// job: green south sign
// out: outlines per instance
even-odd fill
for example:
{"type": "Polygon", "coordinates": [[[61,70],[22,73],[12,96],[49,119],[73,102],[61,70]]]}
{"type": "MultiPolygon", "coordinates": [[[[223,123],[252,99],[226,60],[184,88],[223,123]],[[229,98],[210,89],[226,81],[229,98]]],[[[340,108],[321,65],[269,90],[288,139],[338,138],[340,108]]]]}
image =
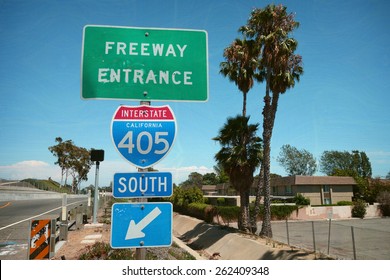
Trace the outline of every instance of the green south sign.
{"type": "Polygon", "coordinates": [[[207,32],[199,30],[171,29],[120,27],[88,25],[84,27],[83,36],[82,62],[81,71],[81,98],[86,99],[120,99],[162,101],[208,101],[208,65],[207,32]]]}

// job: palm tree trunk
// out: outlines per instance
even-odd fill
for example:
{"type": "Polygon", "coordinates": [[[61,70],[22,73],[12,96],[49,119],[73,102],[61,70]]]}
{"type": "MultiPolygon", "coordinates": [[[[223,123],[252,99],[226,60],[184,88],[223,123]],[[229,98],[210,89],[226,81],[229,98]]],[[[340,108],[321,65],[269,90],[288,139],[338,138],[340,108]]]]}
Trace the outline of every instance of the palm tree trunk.
{"type": "Polygon", "coordinates": [[[259,178],[257,183],[256,190],[255,203],[254,210],[251,217],[251,229],[252,233],[255,233],[257,230],[257,219],[260,213],[261,197],[263,194],[263,185],[264,171],[263,164],[261,164],[259,174],[259,178]]]}
{"type": "Polygon", "coordinates": [[[277,108],[279,93],[273,93],[272,100],[270,96],[270,90],[269,83],[270,71],[268,71],[268,74],[266,86],[266,95],[264,98],[263,123],[263,140],[264,148],[263,155],[264,177],[263,186],[264,184],[264,215],[261,232],[260,233],[261,236],[272,237],[271,218],[270,191],[270,162],[271,140],[277,108]]]}
{"type": "MultiPolygon", "coordinates": [[[[238,228],[243,231],[246,232],[250,232],[250,224],[249,203],[249,188],[248,188],[241,186],[240,191],[240,218],[238,222],[238,228]]],[[[243,101],[242,116],[246,118],[247,92],[243,92],[243,101]]],[[[245,147],[247,143],[247,139],[246,135],[243,136],[241,145],[245,147]]]]}
{"type": "Polygon", "coordinates": [[[241,189],[240,192],[240,210],[239,229],[245,232],[249,232],[250,231],[249,214],[249,189],[241,189]]]}
{"type": "Polygon", "coordinates": [[[263,185],[264,187],[264,212],[261,232],[260,233],[261,236],[272,237],[271,220],[270,197],[270,141],[271,137],[270,136],[270,131],[266,128],[270,125],[264,125],[263,139],[264,145],[263,167],[264,171],[263,185]]]}
{"type": "Polygon", "coordinates": [[[242,116],[245,117],[246,115],[246,109],[247,97],[247,93],[245,92],[243,92],[243,103],[242,116]]]}

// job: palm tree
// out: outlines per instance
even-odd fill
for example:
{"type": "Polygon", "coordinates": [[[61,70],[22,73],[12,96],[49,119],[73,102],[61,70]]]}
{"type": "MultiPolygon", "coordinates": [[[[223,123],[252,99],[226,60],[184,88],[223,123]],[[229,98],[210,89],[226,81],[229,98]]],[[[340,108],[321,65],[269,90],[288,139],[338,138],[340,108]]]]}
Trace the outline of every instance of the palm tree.
{"type": "Polygon", "coordinates": [[[258,50],[256,42],[253,40],[239,39],[235,39],[230,46],[225,49],[223,55],[226,61],[220,64],[220,73],[229,78],[229,80],[235,83],[240,91],[243,93],[243,103],[242,116],[246,116],[246,106],[247,94],[254,84],[254,79],[256,79],[256,71],[258,67],[258,50]]]}
{"type": "Polygon", "coordinates": [[[259,47],[258,68],[259,73],[258,80],[266,82],[266,90],[264,99],[263,116],[263,137],[264,145],[262,169],[263,167],[264,205],[264,218],[260,235],[270,237],[272,237],[270,204],[270,148],[271,140],[278,103],[279,96],[295,85],[295,80],[299,81],[299,77],[303,73],[302,60],[301,56],[294,54],[297,47],[297,42],[294,38],[288,37],[290,33],[300,25],[294,20],[294,14],[287,14],[287,8],[281,5],[277,6],[272,4],[263,9],[254,9],[246,25],[241,27],[240,30],[247,38],[255,40],[259,47]]]}
{"type": "Polygon", "coordinates": [[[242,231],[250,231],[249,214],[249,191],[253,181],[253,173],[260,163],[260,159],[259,155],[262,149],[260,137],[256,136],[256,132],[258,128],[258,124],[252,125],[248,125],[249,117],[238,116],[234,118],[228,118],[227,122],[221,129],[218,136],[212,139],[221,143],[222,148],[215,156],[216,161],[220,164],[228,175],[231,183],[235,189],[239,192],[241,205],[240,208],[240,214],[238,226],[242,231]]]}

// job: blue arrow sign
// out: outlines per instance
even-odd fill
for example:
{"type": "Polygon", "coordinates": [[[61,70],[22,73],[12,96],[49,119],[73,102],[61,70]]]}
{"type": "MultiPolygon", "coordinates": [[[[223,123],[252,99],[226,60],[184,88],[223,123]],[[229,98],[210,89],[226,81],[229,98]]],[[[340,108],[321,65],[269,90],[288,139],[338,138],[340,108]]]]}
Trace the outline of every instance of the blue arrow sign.
{"type": "Polygon", "coordinates": [[[168,172],[136,172],[134,173],[115,173],[113,183],[113,196],[116,198],[126,198],[149,197],[168,197],[172,195],[173,186],[172,179],[172,174],[168,172]]]}
{"type": "Polygon", "coordinates": [[[111,248],[130,248],[153,247],[161,247],[170,246],[172,243],[172,204],[168,202],[163,202],[159,203],[116,203],[112,205],[111,244],[111,248]]]}
{"type": "Polygon", "coordinates": [[[169,106],[146,106],[120,106],[114,114],[111,126],[111,134],[113,142],[118,152],[128,161],[137,167],[144,169],[155,164],[164,158],[171,149],[175,139],[176,133],[176,121],[173,112],[169,106]]]}

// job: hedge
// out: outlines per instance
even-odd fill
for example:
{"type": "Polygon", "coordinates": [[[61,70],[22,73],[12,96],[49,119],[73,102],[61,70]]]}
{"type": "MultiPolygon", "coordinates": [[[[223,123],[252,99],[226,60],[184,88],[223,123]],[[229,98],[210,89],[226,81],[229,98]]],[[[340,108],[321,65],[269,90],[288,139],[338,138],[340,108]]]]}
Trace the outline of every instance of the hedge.
{"type": "Polygon", "coordinates": [[[209,223],[213,222],[213,219],[215,215],[215,207],[211,205],[202,203],[198,203],[194,202],[196,203],[190,203],[187,208],[187,214],[191,216],[205,221],[209,223]]]}
{"type": "MultiPolygon", "coordinates": [[[[201,191],[199,188],[194,187],[189,189],[175,188],[174,187],[173,194],[169,199],[173,204],[174,211],[200,219],[210,223],[216,218],[219,223],[223,222],[226,226],[233,222],[237,222],[240,214],[240,206],[225,206],[226,198],[221,198],[217,199],[217,205],[212,205],[204,203],[205,200],[201,191]]],[[[289,217],[293,211],[297,210],[299,206],[283,205],[271,205],[271,218],[274,220],[283,220],[289,217]]],[[[259,218],[262,219],[264,211],[261,205],[259,218]]],[[[252,204],[250,210],[252,214],[254,210],[252,204]]]]}
{"type": "MultiPolygon", "coordinates": [[[[218,221],[218,223],[222,223],[228,225],[232,222],[237,222],[240,212],[240,207],[236,206],[213,206],[208,204],[202,203],[192,203],[185,207],[174,207],[175,211],[187,215],[203,220],[207,222],[213,222],[215,217],[218,221]]],[[[298,209],[298,206],[284,205],[277,206],[272,204],[271,209],[271,216],[273,220],[283,220],[289,217],[292,213],[298,209]]],[[[264,210],[262,206],[260,212],[260,218],[262,221],[264,210]]],[[[253,207],[249,210],[253,212],[253,207]]]]}
{"type": "Polygon", "coordinates": [[[220,223],[219,218],[220,217],[225,225],[229,225],[231,221],[232,222],[233,222],[237,221],[240,213],[240,208],[237,206],[216,206],[216,212],[218,220],[219,224],[220,223]]]}

